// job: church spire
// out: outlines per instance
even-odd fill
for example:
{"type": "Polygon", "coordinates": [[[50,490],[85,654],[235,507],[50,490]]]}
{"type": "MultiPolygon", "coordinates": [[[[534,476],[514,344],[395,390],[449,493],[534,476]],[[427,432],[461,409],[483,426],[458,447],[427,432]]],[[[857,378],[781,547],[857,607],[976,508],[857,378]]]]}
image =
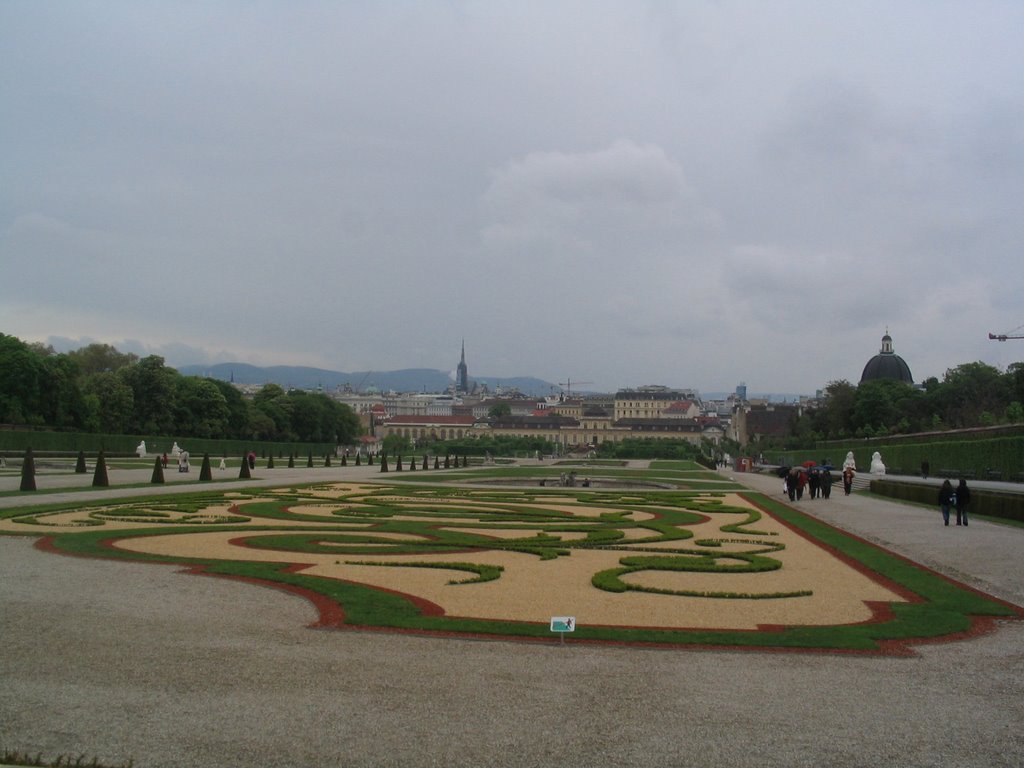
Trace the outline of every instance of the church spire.
{"type": "Polygon", "coordinates": [[[456,391],[465,393],[469,391],[468,380],[468,368],[465,359],[465,342],[463,337],[462,341],[461,358],[457,368],[456,385],[456,391]]]}

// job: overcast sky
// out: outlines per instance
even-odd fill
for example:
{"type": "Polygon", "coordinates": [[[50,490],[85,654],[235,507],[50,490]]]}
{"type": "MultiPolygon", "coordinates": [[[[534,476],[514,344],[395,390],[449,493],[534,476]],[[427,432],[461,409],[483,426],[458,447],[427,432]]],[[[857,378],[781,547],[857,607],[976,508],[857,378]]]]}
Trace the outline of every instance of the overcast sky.
{"type": "Polygon", "coordinates": [[[834,379],[856,382],[887,328],[917,381],[977,359],[1002,367],[1024,358],[1024,341],[992,342],[986,335],[1024,326],[1024,2],[965,1],[531,2],[62,2],[2,0],[0,9],[0,332],[65,348],[99,341],[180,364],[238,361],[263,365],[306,364],[337,370],[455,369],[463,337],[471,376],[529,375],[606,390],[655,383],[704,390],[812,393],[834,379]]]}

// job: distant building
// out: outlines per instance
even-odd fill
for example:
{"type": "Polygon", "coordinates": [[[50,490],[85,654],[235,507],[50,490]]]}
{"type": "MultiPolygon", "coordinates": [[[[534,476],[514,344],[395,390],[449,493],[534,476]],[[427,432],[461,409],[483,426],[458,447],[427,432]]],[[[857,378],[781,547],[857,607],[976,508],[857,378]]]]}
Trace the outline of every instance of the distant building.
{"type": "MultiPolygon", "coordinates": [[[[616,393],[614,403],[614,420],[619,421],[625,419],[657,419],[669,417],[668,411],[675,405],[699,400],[693,391],[674,390],[663,386],[650,385],[633,389],[620,390],[616,393]]],[[[689,412],[689,405],[684,409],[689,412]]]]}
{"type": "Polygon", "coordinates": [[[865,366],[859,383],[863,385],[866,381],[879,380],[892,380],[901,381],[908,384],[913,384],[913,378],[908,365],[902,358],[894,352],[892,338],[886,330],[879,353],[870,359],[865,366]]]}

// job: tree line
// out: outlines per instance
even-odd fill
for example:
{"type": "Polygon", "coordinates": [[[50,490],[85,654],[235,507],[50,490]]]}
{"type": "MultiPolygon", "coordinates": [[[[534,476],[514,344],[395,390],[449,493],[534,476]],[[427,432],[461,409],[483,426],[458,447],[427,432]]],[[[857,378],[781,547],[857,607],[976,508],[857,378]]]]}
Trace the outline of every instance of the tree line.
{"type": "Polygon", "coordinates": [[[163,357],[153,355],[141,358],[106,344],[92,344],[68,353],[56,353],[50,346],[28,343],[0,332],[0,424],[107,434],[154,435],[270,441],[349,443],[361,432],[358,417],[349,407],[319,393],[285,389],[275,384],[267,384],[249,399],[228,382],[180,374],[176,369],[166,366],[163,357]]]}
{"type": "Polygon", "coordinates": [[[882,437],[892,435],[1019,423],[1024,422],[1024,363],[1012,363],[1005,372],[983,362],[972,362],[948,369],[942,379],[930,376],[919,387],[892,380],[872,380],[856,386],[845,380],[829,382],[819,403],[805,410],[793,423],[790,442],[794,445],[810,445],[817,441],[841,439],[882,437]]]}

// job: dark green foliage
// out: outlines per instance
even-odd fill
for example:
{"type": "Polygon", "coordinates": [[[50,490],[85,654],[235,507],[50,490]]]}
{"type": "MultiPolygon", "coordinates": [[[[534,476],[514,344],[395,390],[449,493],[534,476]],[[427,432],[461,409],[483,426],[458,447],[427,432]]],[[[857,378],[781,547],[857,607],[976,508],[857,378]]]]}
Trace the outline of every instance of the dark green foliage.
{"type": "Polygon", "coordinates": [[[368,465],[373,465],[374,461],[373,454],[369,452],[368,456],[368,460],[367,461],[368,465]]]}
{"type": "Polygon", "coordinates": [[[446,469],[450,468],[450,457],[447,453],[445,456],[444,464],[444,468],[446,469]]]}
{"type": "Polygon", "coordinates": [[[288,468],[294,468],[295,466],[295,458],[294,454],[289,453],[288,464],[288,468]]]}
{"type": "Polygon", "coordinates": [[[150,483],[154,484],[163,484],[165,480],[161,456],[155,458],[153,470],[150,483]]]}
{"type": "Polygon", "coordinates": [[[409,460],[409,470],[411,471],[415,471],[417,467],[417,463],[415,457],[411,457],[409,460]]]}
{"type": "Polygon", "coordinates": [[[243,454],[241,458],[241,466],[239,474],[239,479],[251,479],[251,473],[248,454],[243,454]]]}
{"type": "Polygon", "coordinates": [[[342,468],[347,466],[347,454],[342,454],[341,463],[342,468]]]}
{"type": "Polygon", "coordinates": [[[312,452],[310,451],[308,454],[307,462],[306,466],[311,469],[314,465],[312,452]]]}
{"type": "Polygon", "coordinates": [[[268,456],[267,463],[267,469],[273,469],[274,467],[274,458],[272,453],[268,456]]]}
{"type": "Polygon", "coordinates": [[[31,448],[28,448],[24,455],[21,474],[20,491],[36,491],[34,456],[31,448]]]}
{"type": "Polygon", "coordinates": [[[324,466],[327,467],[331,467],[331,457],[329,453],[325,455],[324,466]]]}
{"type": "MultiPolygon", "coordinates": [[[[385,473],[389,471],[388,467],[388,463],[387,454],[382,454],[380,460],[380,472],[385,473]]],[[[372,465],[372,456],[370,462],[372,465]]]]}
{"type": "Polygon", "coordinates": [[[213,481],[210,456],[208,453],[204,453],[202,461],[199,479],[201,481],[213,481]]]}
{"type": "Polygon", "coordinates": [[[696,460],[701,454],[701,448],[687,440],[635,439],[627,439],[620,442],[613,442],[607,441],[600,444],[595,454],[601,458],[617,458],[621,459],[632,458],[688,460],[696,460]]]}
{"type": "Polygon", "coordinates": [[[83,450],[79,450],[77,458],[75,470],[76,474],[83,474],[87,473],[86,462],[84,452],[83,450]]]}
{"type": "Polygon", "coordinates": [[[431,450],[439,453],[480,456],[488,454],[492,456],[512,456],[518,454],[539,452],[543,454],[553,453],[554,444],[544,438],[534,437],[522,437],[483,435],[436,442],[431,445],[431,450]]]}
{"type": "Polygon", "coordinates": [[[435,456],[433,468],[435,469],[439,469],[439,457],[435,456]]]}
{"type": "Polygon", "coordinates": [[[427,454],[424,454],[422,460],[422,469],[424,470],[428,470],[428,458],[427,454]]]}
{"type": "Polygon", "coordinates": [[[355,466],[361,466],[361,454],[357,452],[355,458],[355,466]]]}
{"type": "Polygon", "coordinates": [[[401,454],[397,456],[395,471],[400,473],[403,469],[403,466],[401,454]]]}
{"type": "Polygon", "coordinates": [[[98,455],[94,472],[92,484],[93,487],[109,487],[109,482],[104,451],[101,450],[98,455]]]}

